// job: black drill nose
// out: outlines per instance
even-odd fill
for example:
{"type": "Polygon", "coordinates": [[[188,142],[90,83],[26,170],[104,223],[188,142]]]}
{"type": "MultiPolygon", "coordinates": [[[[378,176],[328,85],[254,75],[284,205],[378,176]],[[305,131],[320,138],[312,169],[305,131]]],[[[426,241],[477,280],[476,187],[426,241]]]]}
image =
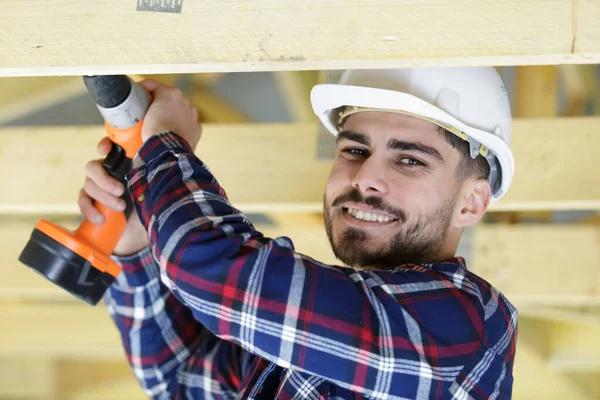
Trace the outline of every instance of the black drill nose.
{"type": "Polygon", "coordinates": [[[83,76],[84,82],[90,94],[94,100],[100,107],[107,108],[112,108],[121,104],[129,95],[132,89],[132,84],[129,78],[125,75],[100,75],[96,76],[83,76]]]}

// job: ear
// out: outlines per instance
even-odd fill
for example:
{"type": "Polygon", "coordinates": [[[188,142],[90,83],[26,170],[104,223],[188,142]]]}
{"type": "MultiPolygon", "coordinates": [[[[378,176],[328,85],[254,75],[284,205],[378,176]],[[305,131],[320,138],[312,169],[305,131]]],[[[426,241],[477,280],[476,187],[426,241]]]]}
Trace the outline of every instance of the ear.
{"type": "Polygon", "coordinates": [[[483,216],[487,210],[491,199],[491,190],[488,180],[479,178],[474,179],[466,179],[463,183],[461,191],[457,203],[457,212],[455,215],[455,226],[461,228],[476,224],[483,216]]]}

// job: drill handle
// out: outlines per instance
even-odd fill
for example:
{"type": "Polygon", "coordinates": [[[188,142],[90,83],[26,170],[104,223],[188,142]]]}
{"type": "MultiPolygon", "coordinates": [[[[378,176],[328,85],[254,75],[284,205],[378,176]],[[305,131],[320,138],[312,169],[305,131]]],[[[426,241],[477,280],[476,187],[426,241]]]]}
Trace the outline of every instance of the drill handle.
{"type": "Polygon", "coordinates": [[[116,179],[124,185],[125,190],[121,198],[125,201],[126,205],[124,212],[127,221],[133,210],[133,202],[127,190],[127,184],[125,176],[130,170],[132,160],[127,157],[125,149],[117,143],[113,143],[110,152],[103,161],[102,165],[109,175],[116,179]]]}

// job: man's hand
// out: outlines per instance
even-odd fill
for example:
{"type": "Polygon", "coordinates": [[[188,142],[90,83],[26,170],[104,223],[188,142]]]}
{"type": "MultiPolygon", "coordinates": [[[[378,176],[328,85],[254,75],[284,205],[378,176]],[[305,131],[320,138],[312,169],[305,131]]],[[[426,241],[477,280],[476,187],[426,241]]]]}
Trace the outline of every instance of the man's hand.
{"type": "Polygon", "coordinates": [[[150,137],[158,133],[166,131],[172,131],[176,133],[188,142],[193,150],[200,139],[202,132],[202,128],[198,121],[198,111],[195,107],[191,106],[189,101],[181,91],[174,87],[165,85],[153,80],[148,79],[139,83],[150,92],[153,97],[152,102],[145,117],[142,132],[143,142],[147,141],[150,137]]]}
{"type": "MultiPolygon", "coordinates": [[[[108,174],[102,165],[103,159],[89,161],[85,168],[86,180],[79,194],[78,205],[84,217],[97,226],[104,223],[104,216],[95,206],[93,202],[94,200],[117,212],[123,212],[125,205],[125,201],[119,197],[125,192],[125,187],[119,181],[108,174]]],[[[131,255],[141,250],[145,247],[149,245],[147,234],[136,213],[132,212],[125,230],[115,248],[113,253],[118,256],[131,255]]],[[[98,144],[98,153],[102,156],[106,156],[112,147],[112,143],[108,137],[104,137],[98,144]]]]}
{"type": "MultiPolygon", "coordinates": [[[[187,141],[194,151],[200,138],[202,130],[197,120],[198,114],[197,109],[191,106],[187,98],[177,89],[152,80],[146,80],[140,83],[153,95],[153,100],[144,120],[142,134],[144,142],[157,133],[165,131],[174,131],[187,141]]],[[[86,180],[79,194],[78,205],[84,217],[96,225],[104,224],[104,216],[95,206],[93,202],[98,202],[115,211],[120,212],[124,211],[125,203],[120,197],[126,189],[118,180],[110,176],[102,166],[103,159],[89,161],[85,168],[86,180]]],[[[128,224],[113,253],[120,256],[131,255],[149,245],[147,234],[136,213],[132,212],[128,224]]],[[[112,142],[106,136],[98,144],[98,153],[102,156],[107,156],[112,146],[112,142]]]]}

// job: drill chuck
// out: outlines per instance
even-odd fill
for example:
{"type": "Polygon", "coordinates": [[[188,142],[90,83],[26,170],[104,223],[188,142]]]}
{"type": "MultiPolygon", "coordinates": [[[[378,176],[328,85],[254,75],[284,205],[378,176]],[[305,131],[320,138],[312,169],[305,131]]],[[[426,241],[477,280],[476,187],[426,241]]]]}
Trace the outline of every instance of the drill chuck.
{"type": "Polygon", "coordinates": [[[143,87],[134,83],[130,78],[124,75],[115,75],[113,76],[98,76],[84,77],[84,82],[104,119],[112,128],[119,129],[126,129],[135,125],[143,119],[146,113],[150,103],[150,97],[143,87]]]}

